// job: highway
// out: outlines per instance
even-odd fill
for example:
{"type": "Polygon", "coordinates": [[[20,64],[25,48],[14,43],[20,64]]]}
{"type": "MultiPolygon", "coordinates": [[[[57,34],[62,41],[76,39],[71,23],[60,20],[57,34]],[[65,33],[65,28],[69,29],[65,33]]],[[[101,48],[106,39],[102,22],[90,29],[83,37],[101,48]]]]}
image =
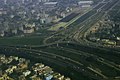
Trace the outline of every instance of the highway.
{"type": "MultiPolygon", "coordinates": [[[[97,70],[95,70],[88,65],[85,64],[87,64],[83,57],[83,59],[82,60],[82,56],[86,56],[85,60],[86,58],[89,57],[94,57],[94,58],[98,63],[108,66],[109,69],[109,67],[111,68],[116,70],[114,71],[119,71],[120,69],[118,66],[117,68],[117,64],[108,60],[112,59],[110,57],[110,59],[103,57],[104,55],[103,56],[101,55],[105,53],[108,55],[107,53],[111,53],[108,51],[107,52],[101,49],[102,50],[104,51],[102,51],[96,54],[96,51],[94,48],[95,51],[94,52],[89,51],[89,49],[90,47],[86,46],[87,48],[83,48],[86,47],[83,45],[79,45],[74,43],[70,43],[70,42],[66,44],[66,42],[62,43],[61,43],[57,44],[59,43],[49,45],[49,46],[47,45],[43,47],[44,46],[31,47],[31,49],[21,48],[15,47],[17,48],[13,47],[7,47],[11,49],[9,50],[13,52],[11,53],[15,53],[12,51],[16,50],[16,52],[21,52],[21,50],[24,54],[24,52],[27,52],[28,56],[29,54],[36,57],[36,59],[40,58],[41,59],[42,57],[43,61],[43,62],[47,60],[49,61],[47,62],[51,62],[51,61],[57,64],[53,64],[55,65],[58,64],[62,66],[65,66],[65,64],[69,65],[67,66],[74,70],[79,72],[79,74],[85,74],[83,75],[88,74],[86,75],[90,77],[92,76],[98,80],[101,80],[102,77],[102,79],[106,79],[109,78],[97,70]],[[55,50],[52,50],[53,48],[57,49],[57,50],[59,53],[54,52],[55,50]],[[61,50],[66,51],[64,55],[62,54],[61,50]],[[73,56],[69,55],[68,54],[68,53],[71,54],[69,53],[73,54],[73,56]],[[49,48],[53,51],[52,53],[51,51],[50,53],[49,48]],[[74,45],[74,46],[70,48],[70,45],[74,45]],[[101,52],[102,52],[104,53],[101,54],[101,52]],[[80,47],[77,47],[78,45],[80,47]],[[73,57],[74,55],[75,57],[75,58],[73,57]],[[82,55],[81,57],[79,56],[82,55]],[[79,59],[81,60],[76,60],[79,59]],[[74,47],[75,45],[76,47],[74,47]],[[97,77],[96,75],[97,73],[97,77]],[[69,48],[66,48],[67,47],[69,48]],[[78,50],[79,49],[81,50],[78,50]],[[84,51],[85,50],[87,51],[84,51]],[[86,71],[83,71],[84,70],[86,71]]],[[[5,46],[5,51],[7,51],[7,49],[5,46]]],[[[97,47],[96,49],[100,50],[97,47]]],[[[88,63],[91,64],[92,64],[92,62],[88,63]]],[[[94,50],[92,49],[90,49],[90,50],[94,50]]],[[[111,55],[112,57],[114,56],[112,55],[111,55]]],[[[118,53],[113,53],[116,54],[118,53]]],[[[91,48],[93,48],[92,46],[91,48]]]]}
{"type": "MultiPolygon", "coordinates": [[[[91,28],[91,24],[92,25],[101,19],[104,15],[105,14],[115,6],[117,2],[117,0],[112,1],[110,0],[110,1],[103,3],[101,3],[92,10],[78,19],[76,22],[77,23],[74,23],[71,25],[70,26],[71,29],[67,29],[69,30],[63,32],[62,34],[66,34],[65,38],[68,38],[68,35],[70,39],[74,39],[76,41],[80,43],[78,44],[82,44],[85,45],[89,43],[87,41],[86,43],[85,37],[84,35],[86,31],[87,31],[91,28]],[[75,26],[73,25],[77,25],[75,29],[72,28],[72,26],[75,26]],[[79,29],[77,28],[80,27],[79,29]],[[90,15],[87,15],[88,14],[90,15]],[[74,36],[71,36],[72,35],[74,36]]],[[[120,70],[119,66],[118,68],[119,62],[115,63],[117,62],[111,59],[108,59],[111,57],[107,57],[105,56],[110,54],[108,54],[104,55],[100,53],[99,56],[97,52],[97,55],[95,51],[95,54],[92,54],[88,51],[83,51],[85,55],[86,54],[88,56],[88,55],[94,57],[96,59],[97,59],[98,62],[105,66],[107,66],[114,69],[119,72],[120,70]],[[87,54],[85,53],[89,53],[87,54]]],[[[102,76],[103,79],[107,79],[109,80],[109,78],[100,72],[96,70],[95,69],[88,66],[87,68],[96,74],[100,76],[102,76]]],[[[55,42],[55,43],[59,42],[63,42],[61,41],[65,39],[63,37],[63,39],[56,41],[55,42]]],[[[63,47],[61,48],[65,51],[67,50],[68,52],[71,48],[70,47],[68,51],[67,49],[63,47]]],[[[86,46],[95,46],[95,47],[99,45],[94,44],[90,45],[92,44],[86,46]]],[[[79,55],[78,52],[76,53],[73,51],[71,52],[75,55],[79,55]]],[[[117,57],[115,58],[114,56],[114,59],[119,60],[119,56],[117,59],[117,57]]],[[[49,38],[54,38],[54,35],[51,37],[49,38]]],[[[84,63],[82,61],[82,63],[84,67],[84,63]]],[[[60,54],[60,55],[65,56],[65,55],[60,54]]],[[[67,54],[66,57],[69,57],[67,54]]],[[[74,60],[76,59],[72,58],[70,59],[74,59],[74,60]]],[[[60,46],[58,49],[59,51],[60,46]]],[[[57,46],[59,46],[58,43],[57,46]]],[[[59,32],[58,34],[60,34],[59,32]]],[[[93,51],[92,53],[94,53],[93,51]]],[[[103,72],[104,74],[104,71],[103,72]]]]}
{"type": "MultiPolygon", "coordinates": [[[[102,3],[97,6],[98,9],[95,8],[97,7],[93,8],[97,10],[95,14],[94,14],[90,17],[87,19],[86,19],[85,23],[84,23],[81,25],[79,25],[83,27],[81,27],[77,30],[75,32],[73,36],[72,37],[74,40],[80,43],[85,43],[83,44],[87,43],[85,44],[90,44],[92,43],[88,41],[86,39],[86,34],[92,26],[93,25],[97,22],[103,17],[105,17],[103,16],[107,14],[105,13],[107,13],[116,5],[119,0],[111,0],[103,4],[102,3]]],[[[92,45],[96,46],[96,44],[93,43],[92,44],[92,45]]],[[[98,46],[102,46],[100,45],[98,45],[97,43],[98,46]]]]}
{"type": "MultiPolygon", "coordinates": [[[[70,37],[76,33],[78,33],[77,31],[80,30],[82,30],[82,27],[85,32],[85,28],[88,29],[90,28],[86,27],[85,23],[86,24],[92,23],[91,22],[92,17],[96,19],[94,20],[99,19],[98,20],[100,19],[96,17],[96,15],[99,16],[100,12],[97,11],[101,10],[101,7],[102,9],[105,5],[109,5],[107,4],[108,2],[109,4],[109,0],[107,3],[98,3],[95,7],[92,8],[94,9],[92,9],[81,16],[75,21],[71,24],[70,22],[70,25],[66,28],[69,28],[64,30],[59,31],[53,35],[45,39],[44,42],[46,44],[48,44],[48,41],[53,38],[54,40],[55,36],[62,34],[64,34],[66,35],[62,37],[64,38],[56,40],[56,43],[58,40],[58,42],[63,40],[69,37],[72,38],[70,37]]],[[[101,14],[102,16],[104,15],[102,14],[101,14]]],[[[92,22],[96,23],[94,21],[92,22]]],[[[80,32],[82,31],[78,31],[80,32]]],[[[82,33],[79,33],[80,34],[82,33]]]]}
{"type": "Polygon", "coordinates": [[[19,51],[20,53],[22,50],[23,54],[22,52],[23,56],[26,55],[27,52],[28,57],[30,54],[33,58],[33,56],[37,59],[43,59],[44,61],[43,62],[47,60],[53,61],[54,63],[58,64],[59,62],[59,65],[65,66],[66,63],[67,65],[66,66],[78,72],[86,74],[88,74],[86,75],[90,77],[93,76],[95,77],[94,78],[101,80],[103,75],[100,73],[96,71],[96,72],[84,67],[83,64],[79,63],[79,62],[66,57],[62,57],[62,56],[51,53],[41,51],[33,50],[18,48],[14,49],[16,48],[9,48],[11,47],[6,48],[2,48],[4,47],[0,48],[0,52],[6,52],[10,55],[12,55],[13,52],[15,52],[17,53],[17,51],[19,55],[20,55],[19,51]],[[98,76],[95,76],[92,74],[98,74],[98,76]],[[11,54],[8,53],[12,52],[11,54]],[[6,51],[9,50],[9,52],[6,51]],[[89,70],[91,71],[86,71],[89,70]]]}
{"type": "Polygon", "coordinates": [[[120,62],[120,52],[118,51],[113,50],[113,51],[110,49],[97,44],[94,44],[86,40],[86,33],[91,27],[94,24],[98,21],[109,11],[116,5],[119,0],[110,0],[106,2],[105,0],[103,0],[103,1],[99,3],[91,10],[86,13],[80,17],[75,21],[72,23],[70,23],[69,27],[64,30],[59,31],[53,34],[44,40],[45,45],[30,45],[32,46],[26,45],[21,45],[23,46],[18,45],[14,46],[15,45],[1,45],[0,48],[0,52],[3,53],[7,53],[7,55],[16,55],[31,59],[32,60],[41,61],[41,62],[51,66],[54,67],[54,65],[57,66],[56,69],[62,73],[67,73],[66,76],[68,76],[72,78],[74,80],[80,80],[80,78],[88,78],[84,80],[111,80],[115,78],[116,77],[120,76],[120,66],[119,68],[120,62]],[[79,75],[80,76],[79,78],[75,77],[75,75],[79,75]],[[60,38],[57,39],[55,38],[59,36],[60,38]],[[114,73],[112,73],[108,72],[110,71],[114,73]],[[60,67],[60,71],[59,69],[60,67]]]}

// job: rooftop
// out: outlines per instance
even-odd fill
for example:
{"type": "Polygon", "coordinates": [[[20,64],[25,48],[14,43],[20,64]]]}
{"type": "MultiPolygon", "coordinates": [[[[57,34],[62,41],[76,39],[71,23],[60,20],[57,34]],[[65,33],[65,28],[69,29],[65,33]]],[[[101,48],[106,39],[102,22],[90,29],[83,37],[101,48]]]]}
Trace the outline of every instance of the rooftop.
{"type": "Polygon", "coordinates": [[[80,1],[77,3],[81,4],[79,3],[88,3],[92,4],[94,2],[92,1],[80,1]]]}
{"type": "Polygon", "coordinates": [[[43,4],[47,5],[54,5],[58,3],[59,2],[47,2],[43,4]]]}

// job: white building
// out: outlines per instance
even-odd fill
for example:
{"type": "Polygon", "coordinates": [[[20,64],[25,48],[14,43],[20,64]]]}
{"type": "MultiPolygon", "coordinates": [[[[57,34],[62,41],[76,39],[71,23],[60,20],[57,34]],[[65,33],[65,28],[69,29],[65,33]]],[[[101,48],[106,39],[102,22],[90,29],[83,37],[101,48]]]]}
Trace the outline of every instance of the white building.
{"type": "Polygon", "coordinates": [[[56,6],[58,2],[47,2],[43,4],[47,7],[55,7],[56,6]]]}
{"type": "Polygon", "coordinates": [[[31,71],[28,70],[22,73],[24,74],[22,75],[27,76],[31,74],[31,71]]]}
{"type": "Polygon", "coordinates": [[[40,2],[49,2],[49,0],[37,0],[40,2]]]}
{"type": "Polygon", "coordinates": [[[95,2],[91,1],[79,1],[78,4],[79,6],[84,7],[89,7],[95,2]]]}
{"type": "Polygon", "coordinates": [[[7,11],[5,10],[0,9],[0,15],[5,14],[7,14],[7,11]]]}
{"type": "Polygon", "coordinates": [[[5,34],[4,31],[0,31],[0,35],[2,38],[5,34]]]}

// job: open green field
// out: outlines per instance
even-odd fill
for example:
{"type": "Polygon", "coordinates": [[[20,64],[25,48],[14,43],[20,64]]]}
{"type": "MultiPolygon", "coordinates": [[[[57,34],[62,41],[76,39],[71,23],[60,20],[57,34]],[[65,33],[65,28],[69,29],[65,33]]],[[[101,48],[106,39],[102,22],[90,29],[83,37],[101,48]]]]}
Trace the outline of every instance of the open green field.
{"type": "Polygon", "coordinates": [[[45,29],[41,29],[31,34],[26,34],[26,35],[22,37],[18,36],[10,37],[0,37],[0,45],[42,45],[43,44],[43,40],[47,37],[53,33],[49,31],[48,31],[45,29]]]}
{"type": "Polygon", "coordinates": [[[64,27],[67,23],[65,22],[61,22],[57,24],[48,29],[48,30],[55,31],[59,30],[60,27],[64,27]]]}
{"type": "Polygon", "coordinates": [[[39,45],[43,44],[43,39],[45,38],[40,36],[37,36],[33,37],[12,37],[4,38],[0,38],[0,45],[39,45]]]}

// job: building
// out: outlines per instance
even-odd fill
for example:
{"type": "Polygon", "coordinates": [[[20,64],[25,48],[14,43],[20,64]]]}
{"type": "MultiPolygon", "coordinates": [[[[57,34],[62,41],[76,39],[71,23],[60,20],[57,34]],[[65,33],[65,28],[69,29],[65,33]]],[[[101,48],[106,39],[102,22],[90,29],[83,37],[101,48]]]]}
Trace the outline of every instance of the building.
{"type": "Polygon", "coordinates": [[[41,78],[36,75],[34,75],[29,78],[32,80],[43,80],[41,78]]]}
{"type": "Polygon", "coordinates": [[[37,0],[40,2],[49,2],[49,0],[37,0]]]}
{"type": "Polygon", "coordinates": [[[0,10],[0,15],[5,14],[7,14],[7,11],[5,9],[4,11],[2,7],[0,10]]]}
{"type": "Polygon", "coordinates": [[[7,69],[6,72],[6,73],[10,73],[9,74],[13,73],[13,71],[18,67],[16,66],[12,66],[12,67],[7,69]]]}
{"type": "Polygon", "coordinates": [[[33,33],[35,30],[35,23],[31,24],[26,24],[20,27],[19,26],[19,31],[20,29],[23,33],[27,34],[26,33],[30,34],[28,33],[33,33]]]}
{"type": "Polygon", "coordinates": [[[7,0],[4,0],[4,4],[7,4],[7,0]]]}
{"type": "Polygon", "coordinates": [[[51,7],[55,7],[56,6],[58,2],[48,2],[44,3],[45,6],[50,8],[51,7]]]}
{"type": "Polygon", "coordinates": [[[41,18],[40,21],[42,24],[47,24],[52,22],[53,20],[53,18],[52,17],[48,17],[46,18],[41,18]]]}
{"type": "Polygon", "coordinates": [[[19,26],[21,27],[17,28],[21,31],[25,30],[24,29],[23,26],[19,26]]]}
{"type": "Polygon", "coordinates": [[[53,75],[49,75],[51,74],[45,76],[45,80],[51,80],[53,77],[53,75]]]}
{"type": "Polygon", "coordinates": [[[79,1],[78,4],[79,6],[84,7],[90,7],[93,3],[93,1],[79,1]]]}
{"type": "Polygon", "coordinates": [[[0,36],[3,37],[4,37],[5,34],[4,31],[0,31],[0,36]]]}
{"type": "Polygon", "coordinates": [[[26,27],[25,29],[24,27],[23,33],[28,33],[26,34],[33,33],[34,32],[34,28],[26,27]]]}
{"type": "Polygon", "coordinates": [[[26,76],[30,75],[31,73],[31,71],[27,70],[24,72],[23,71],[23,75],[26,76]]]}
{"type": "Polygon", "coordinates": [[[14,34],[17,34],[17,29],[13,29],[11,32],[14,34]]]}

